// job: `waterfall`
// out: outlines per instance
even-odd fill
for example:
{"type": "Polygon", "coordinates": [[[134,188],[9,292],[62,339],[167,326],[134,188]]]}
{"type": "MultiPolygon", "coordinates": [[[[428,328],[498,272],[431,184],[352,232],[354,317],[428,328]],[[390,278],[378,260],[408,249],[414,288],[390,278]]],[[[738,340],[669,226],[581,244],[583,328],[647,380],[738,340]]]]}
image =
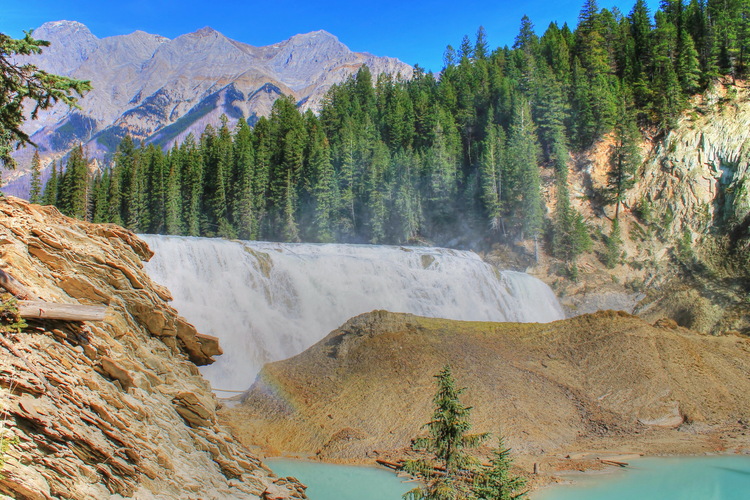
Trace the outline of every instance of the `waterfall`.
{"type": "Polygon", "coordinates": [[[377,309],[458,320],[546,322],[564,318],[564,314],[554,294],[546,284],[524,273],[496,270],[472,252],[439,248],[326,244],[295,244],[231,241],[216,239],[142,235],[156,255],[144,266],[153,280],[169,288],[174,297],[173,306],[201,332],[219,337],[224,353],[214,364],[200,369],[215,389],[246,390],[264,363],[296,355],[315,343],[353,316],[377,309]]]}

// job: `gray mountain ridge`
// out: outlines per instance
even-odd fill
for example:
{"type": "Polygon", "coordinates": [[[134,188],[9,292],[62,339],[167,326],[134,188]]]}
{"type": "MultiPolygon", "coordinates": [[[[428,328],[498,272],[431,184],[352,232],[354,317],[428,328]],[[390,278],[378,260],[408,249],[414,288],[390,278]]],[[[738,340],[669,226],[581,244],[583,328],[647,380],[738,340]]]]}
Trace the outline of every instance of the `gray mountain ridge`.
{"type": "MultiPolygon", "coordinates": [[[[33,37],[52,42],[41,55],[25,58],[40,68],[53,73],[92,81],[93,89],[79,101],[81,109],[71,110],[60,104],[39,114],[39,119],[26,122],[25,129],[37,145],[44,164],[63,155],[75,145],[83,143],[88,156],[99,160],[109,157],[124,136],[130,134],[134,139],[166,148],[180,142],[190,133],[200,135],[208,124],[217,125],[222,114],[227,116],[231,125],[240,120],[269,115],[274,100],[283,95],[292,95],[301,110],[318,111],[327,90],[357,72],[362,65],[368,65],[375,79],[381,72],[411,78],[412,67],[396,59],[351,51],[333,35],[322,30],[294,36],[276,44],[258,47],[234,40],[209,27],[171,39],[139,31],[98,39],[84,24],[74,21],[47,22],[33,32],[33,37]]],[[[20,167],[16,172],[4,173],[7,183],[3,188],[4,192],[23,196],[28,189],[26,171],[34,148],[28,147],[15,154],[20,167]]]]}

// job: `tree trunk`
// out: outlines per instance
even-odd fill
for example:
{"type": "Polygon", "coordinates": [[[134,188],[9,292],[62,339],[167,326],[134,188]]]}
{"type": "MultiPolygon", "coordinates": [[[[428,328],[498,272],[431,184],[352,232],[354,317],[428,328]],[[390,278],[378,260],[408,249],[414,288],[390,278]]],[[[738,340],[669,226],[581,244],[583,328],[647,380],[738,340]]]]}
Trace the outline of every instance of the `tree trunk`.
{"type": "Polygon", "coordinates": [[[107,308],[103,306],[93,306],[73,304],[66,304],[38,301],[29,301],[23,300],[18,302],[19,313],[21,317],[29,319],[49,319],[69,321],[104,321],[107,308]]]}

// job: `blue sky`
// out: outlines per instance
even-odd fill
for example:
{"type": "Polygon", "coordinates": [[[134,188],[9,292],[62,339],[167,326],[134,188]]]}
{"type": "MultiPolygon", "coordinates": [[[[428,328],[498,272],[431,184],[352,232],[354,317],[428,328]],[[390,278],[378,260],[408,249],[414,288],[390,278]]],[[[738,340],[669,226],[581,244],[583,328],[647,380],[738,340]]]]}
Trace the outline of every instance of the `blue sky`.
{"type": "MultiPolygon", "coordinates": [[[[465,33],[473,39],[479,25],[485,26],[491,48],[513,43],[523,14],[530,16],[538,34],[542,33],[551,21],[568,22],[571,27],[575,26],[583,0],[560,0],[553,2],[542,0],[454,0],[450,1],[384,0],[377,2],[330,0],[325,1],[275,0],[257,1],[183,0],[0,0],[0,32],[16,37],[21,36],[22,31],[37,27],[45,22],[64,19],[82,22],[99,38],[141,30],[171,38],[209,26],[234,39],[253,45],[267,45],[286,39],[295,34],[323,29],[335,35],[352,50],[369,52],[376,55],[396,57],[409,64],[417,64],[429,70],[438,71],[442,68],[442,54],[447,44],[457,47],[465,33]]],[[[627,15],[636,0],[599,0],[599,7],[617,7],[627,15]]],[[[646,0],[652,11],[658,6],[658,0],[646,0]]]]}

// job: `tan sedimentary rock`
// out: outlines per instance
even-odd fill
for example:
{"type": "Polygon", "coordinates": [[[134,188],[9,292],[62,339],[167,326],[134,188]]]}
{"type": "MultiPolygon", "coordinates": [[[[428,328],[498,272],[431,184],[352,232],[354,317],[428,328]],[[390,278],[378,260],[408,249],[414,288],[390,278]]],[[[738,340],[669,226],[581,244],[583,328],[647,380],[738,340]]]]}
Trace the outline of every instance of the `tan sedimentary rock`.
{"type": "MultiPolygon", "coordinates": [[[[104,321],[82,323],[47,320],[28,320],[29,328],[2,337],[13,349],[0,345],[0,432],[9,441],[0,486],[0,495],[34,499],[70,498],[81,499],[119,498],[230,499],[260,498],[268,488],[279,488],[278,479],[216,422],[217,402],[195,365],[211,363],[211,356],[220,352],[216,338],[200,335],[166,303],[170,293],[150,281],[140,262],[153,254],[134,234],[115,226],[94,225],[63,217],[56,209],[34,205],[12,198],[0,199],[0,265],[42,301],[109,307],[104,321]]],[[[284,498],[304,498],[302,486],[290,481],[282,483],[284,498]]]]}

